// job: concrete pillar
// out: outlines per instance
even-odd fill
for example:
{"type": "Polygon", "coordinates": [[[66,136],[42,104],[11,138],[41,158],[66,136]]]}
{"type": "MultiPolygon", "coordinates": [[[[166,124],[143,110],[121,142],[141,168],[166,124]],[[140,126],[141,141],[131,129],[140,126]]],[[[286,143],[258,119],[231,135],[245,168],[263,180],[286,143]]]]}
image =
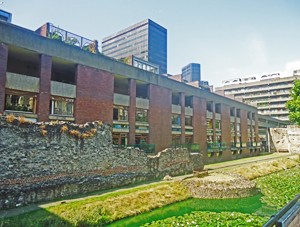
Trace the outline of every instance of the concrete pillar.
{"type": "Polygon", "coordinates": [[[128,111],[129,129],[129,134],[128,143],[131,144],[135,144],[135,131],[136,113],[136,80],[134,79],[129,79],[128,82],[128,93],[130,97],[130,105],[128,111]]]}
{"type": "Polygon", "coordinates": [[[179,101],[181,108],[181,115],[180,115],[181,117],[180,121],[181,127],[181,143],[185,143],[185,95],[184,93],[180,93],[179,96],[179,101]]]}
{"type": "Polygon", "coordinates": [[[5,93],[6,75],[7,71],[8,53],[8,45],[0,42],[0,113],[3,113],[5,106],[5,93]]]}
{"type": "Polygon", "coordinates": [[[78,64],[76,68],[76,85],[77,85],[75,105],[75,121],[80,124],[84,123],[98,120],[108,124],[112,125],[113,121],[113,106],[114,84],[114,75],[108,72],[82,65],[78,64]]]}
{"type": "Polygon", "coordinates": [[[38,97],[37,108],[38,121],[45,121],[43,122],[49,121],[50,101],[51,81],[52,60],[52,56],[43,55],[43,53],[40,57],[39,73],[40,81],[39,93],[38,97]]]}
{"type": "Polygon", "coordinates": [[[149,84],[148,94],[149,104],[148,120],[149,122],[149,144],[155,144],[156,153],[166,148],[172,148],[172,91],[169,89],[152,84],[149,84]]]}

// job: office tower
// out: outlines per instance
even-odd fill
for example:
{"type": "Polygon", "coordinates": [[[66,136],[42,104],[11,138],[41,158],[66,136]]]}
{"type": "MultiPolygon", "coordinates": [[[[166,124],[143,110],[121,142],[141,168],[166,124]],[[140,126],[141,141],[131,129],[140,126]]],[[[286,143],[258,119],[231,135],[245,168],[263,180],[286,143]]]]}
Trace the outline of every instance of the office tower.
{"type": "Polygon", "coordinates": [[[187,82],[197,81],[201,81],[201,65],[197,63],[191,63],[186,66],[182,68],[182,79],[187,82]]]}
{"type": "Polygon", "coordinates": [[[107,37],[102,40],[102,53],[107,56],[117,59],[125,58],[131,55],[137,57],[155,64],[160,66],[159,70],[161,75],[167,73],[167,30],[163,27],[149,19],[146,20],[131,26],[112,35],[107,37]]]}

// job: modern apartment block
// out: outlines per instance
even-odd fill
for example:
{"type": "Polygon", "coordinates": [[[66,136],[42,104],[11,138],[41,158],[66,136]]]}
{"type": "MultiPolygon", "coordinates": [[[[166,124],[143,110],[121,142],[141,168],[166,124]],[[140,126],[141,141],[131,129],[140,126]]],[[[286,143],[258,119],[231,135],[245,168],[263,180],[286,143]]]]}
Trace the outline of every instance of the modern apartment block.
{"type": "Polygon", "coordinates": [[[191,63],[182,68],[182,79],[186,82],[201,81],[201,65],[197,63],[191,63]]]}
{"type": "Polygon", "coordinates": [[[39,34],[46,34],[47,26],[40,28],[36,32],[11,24],[0,22],[0,83],[0,112],[8,115],[23,116],[34,121],[71,121],[79,124],[99,120],[112,126],[112,143],[117,146],[155,146],[155,152],[172,147],[187,147],[190,151],[203,152],[204,163],[210,163],[257,155],[261,146],[258,133],[259,119],[262,119],[262,123],[265,128],[285,125],[282,121],[259,115],[256,108],[187,84],[170,79],[165,76],[122,63],[103,55],[87,51],[85,44],[81,49],[67,38],[65,42],[55,36],[55,40],[39,34]]]}
{"type": "Polygon", "coordinates": [[[164,74],[167,73],[167,30],[163,27],[149,19],[146,20],[131,26],[114,34],[107,37],[102,40],[102,53],[107,56],[117,59],[124,58],[133,55],[138,58],[148,61],[154,64],[159,65],[160,69],[160,74],[164,74]]]}
{"type": "Polygon", "coordinates": [[[270,116],[274,118],[288,122],[289,118],[288,117],[289,112],[286,110],[285,105],[288,100],[290,100],[290,90],[293,86],[293,81],[298,77],[296,76],[300,74],[297,70],[294,72],[294,76],[288,77],[281,77],[277,72],[276,74],[264,75],[259,78],[254,77],[244,78],[238,78],[236,79],[223,81],[223,86],[215,88],[216,92],[220,94],[223,92],[225,96],[232,96],[235,98],[242,98],[243,102],[250,105],[257,107],[259,114],[270,116]]]}

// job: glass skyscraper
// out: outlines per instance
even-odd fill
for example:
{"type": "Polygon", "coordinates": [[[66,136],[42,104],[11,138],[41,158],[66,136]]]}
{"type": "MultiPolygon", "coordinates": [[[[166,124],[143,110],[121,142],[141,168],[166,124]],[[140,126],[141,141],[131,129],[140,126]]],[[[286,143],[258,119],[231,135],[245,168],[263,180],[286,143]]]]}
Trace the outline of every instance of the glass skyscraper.
{"type": "Polygon", "coordinates": [[[167,30],[163,27],[149,19],[146,20],[131,26],[112,35],[102,39],[102,53],[107,56],[117,59],[124,58],[132,55],[155,64],[159,65],[160,69],[160,74],[164,74],[167,73],[167,30]]]}
{"type": "Polygon", "coordinates": [[[201,65],[197,63],[191,63],[186,66],[182,68],[182,78],[185,82],[200,81],[201,81],[201,65]]]}

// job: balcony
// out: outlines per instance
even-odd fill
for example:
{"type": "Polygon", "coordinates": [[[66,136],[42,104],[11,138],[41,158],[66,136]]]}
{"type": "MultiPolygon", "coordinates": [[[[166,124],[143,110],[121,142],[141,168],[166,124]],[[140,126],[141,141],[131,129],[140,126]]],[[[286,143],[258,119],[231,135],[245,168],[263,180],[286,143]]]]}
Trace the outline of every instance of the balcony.
{"type": "Polygon", "coordinates": [[[213,129],[211,128],[207,128],[207,135],[213,135],[213,129]]]}
{"type": "Polygon", "coordinates": [[[193,135],[193,127],[191,126],[185,126],[185,134],[188,135],[193,135]]]}
{"type": "Polygon", "coordinates": [[[140,122],[136,122],[135,131],[137,133],[141,133],[141,134],[145,133],[149,133],[149,124],[147,123],[140,122]]]}
{"type": "Polygon", "coordinates": [[[189,149],[190,153],[198,153],[200,152],[200,148],[199,144],[195,143],[182,143],[184,144],[179,144],[179,147],[182,148],[187,148],[188,151],[189,149]]]}
{"type": "Polygon", "coordinates": [[[207,151],[209,152],[213,152],[226,151],[227,149],[227,143],[215,143],[207,142],[207,151]]]}
{"type": "Polygon", "coordinates": [[[114,119],[113,124],[113,132],[129,132],[129,122],[125,121],[115,121],[114,119]]]}
{"type": "Polygon", "coordinates": [[[172,113],[175,114],[181,114],[181,106],[179,105],[173,105],[172,103],[172,113]]]}
{"type": "Polygon", "coordinates": [[[212,119],[213,117],[213,113],[212,112],[207,110],[206,112],[206,116],[208,119],[212,119]]]}
{"type": "Polygon", "coordinates": [[[155,144],[128,144],[124,146],[127,147],[133,147],[133,148],[142,150],[146,152],[146,154],[150,155],[154,155],[156,154],[155,151],[155,144]]]}
{"type": "Polygon", "coordinates": [[[172,125],[172,134],[181,134],[181,126],[179,125],[172,125]]]}

